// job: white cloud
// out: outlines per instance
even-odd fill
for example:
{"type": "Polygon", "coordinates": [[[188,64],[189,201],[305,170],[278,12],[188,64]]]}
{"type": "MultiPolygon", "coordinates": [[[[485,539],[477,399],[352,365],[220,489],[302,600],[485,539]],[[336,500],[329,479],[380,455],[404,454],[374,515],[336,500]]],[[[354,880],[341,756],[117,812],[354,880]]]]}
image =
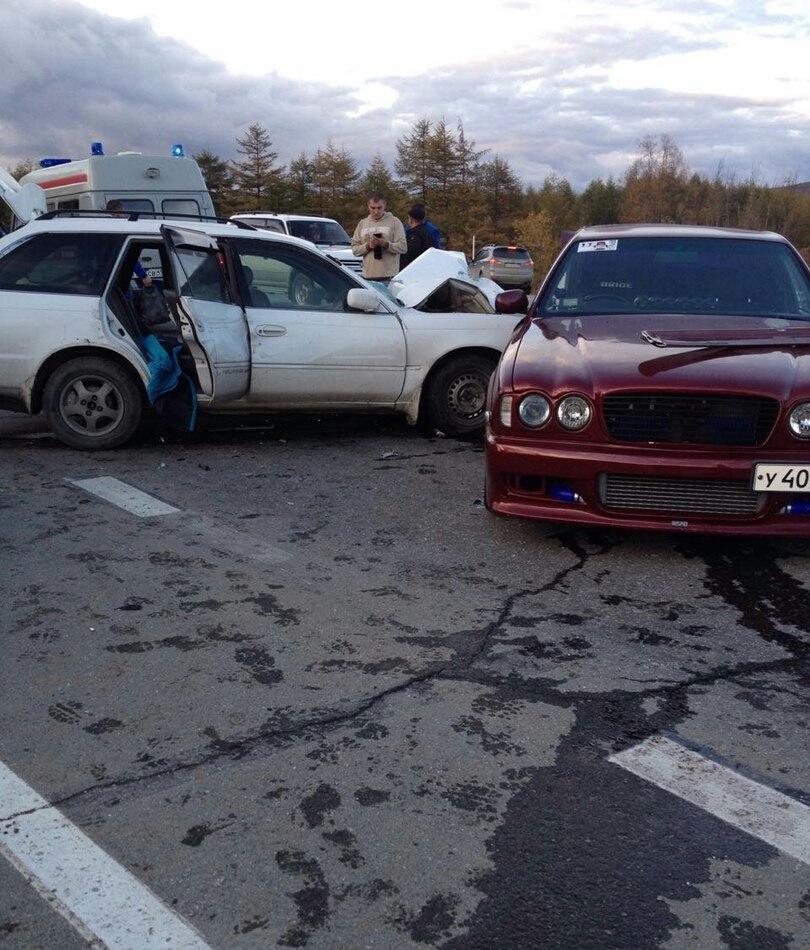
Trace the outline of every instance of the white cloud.
{"type": "Polygon", "coordinates": [[[710,3],[705,0],[632,0],[613,6],[593,0],[571,0],[562,8],[525,0],[491,0],[486,4],[416,0],[398,10],[395,24],[381,31],[376,20],[325,0],[310,0],[298,6],[233,0],[225,7],[202,8],[196,1],[139,0],[137,6],[117,0],[4,0],[0,7],[0,60],[4,65],[4,89],[0,115],[0,146],[7,161],[50,154],[81,155],[91,140],[102,139],[110,152],[128,148],[160,152],[180,140],[190,153],[206,147],[227,158],[234,155],[235,138],[253,121],[266,125],[283,162],[330,140],[349,149],[362,164],[378,152],[392,162],[396,140],[418,116],[445,117],[451,125],[462,118],[468,135],[482,146],[504,155],[527,181],[538,182],[552,169],[580,186],[593,177],[622,173],[641,135],[667,132],[676,137],[692,167],[712,174],[721,159],[744,174],[756,167],[765,179],[810,178],[810,65],[799,52],[807,48],[810,18],[783,2],[710,3]]]}

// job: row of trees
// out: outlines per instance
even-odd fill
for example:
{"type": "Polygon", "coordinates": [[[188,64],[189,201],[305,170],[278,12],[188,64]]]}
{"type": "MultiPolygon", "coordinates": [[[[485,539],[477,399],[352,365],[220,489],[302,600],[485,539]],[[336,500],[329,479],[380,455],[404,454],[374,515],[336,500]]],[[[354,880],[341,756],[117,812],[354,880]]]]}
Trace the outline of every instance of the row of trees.
{"type": "MultiPolygon", "coordinates": [[[[220,215],[259,210],[318,214],[336,218],[350,231],[364,211],[366,194],[376,190],[387,196],[389,208],[403,220],[413,200],[425,202],[430,218],[443,232],[447,247],[469,251],[474,236],[478,246],[492,241],[523,244],[532,251],[540,275],[555,256],[562,232],[585,225],[624,222],[666,222],[776,230],[788,236],[805,254],[810,253],[810,195],[788,186],[769,187],[752,178],[742,181],[720,169],[711,178],[690,171],[677,144],[668,136],[643,138],[636,158],[618,180],[596,178],[578,193],[566,179],[551,175],[539,186],[524,186],[506,158],[479,147],[468,136],[461,121],[456,126],[422,117],[398,140],[393,168],[378,154],[364,170],[346,148],[329,142],[310,155],[303,151],[287,165],[281,164],[268,131],[256,122],[235,142],[235,159],[227,159],[206,150],[196,155],[220,215]]],[[[31,168],[27,163],[13,170],[16,178],[31,168]]]]}
{"type": "Polygon", "coordinates": [[[469,251],[474,236],[478,245],[493,241],[518,242],[532,250],[539,274],[551,262],[559,246],[561,232],[585,225],[645,221],[775,230],[785,234],[803,250],[810,249],[810,196],[789,186],[769,187],[752,178],[742,181],[720,168],[712,178],[690,171],[678,146],[669,136],[643,138],[637,156],[620,179],[594,179],[578,193],[566,179],[551,175],[538,187],[524,186],[506,158],[478,147],[461,125],[421,118],[397,141],[393,169],[378,154],[363,172],[349,151],[330,142],[311,155],[303,152],[287,166],[280,165],[269,134],[260,124],[253,124],[236,143],[237,158],[230,162],[205,150],[197,156],[220,214],[257,210],[309,213],[337,218],[350,230],[363,212],[366,194],[376,190],[387,196],[390,209],[404,219],[411,201],[418,200],[426,204],[431,220],[442,230],[448,247],[469,251]]]}

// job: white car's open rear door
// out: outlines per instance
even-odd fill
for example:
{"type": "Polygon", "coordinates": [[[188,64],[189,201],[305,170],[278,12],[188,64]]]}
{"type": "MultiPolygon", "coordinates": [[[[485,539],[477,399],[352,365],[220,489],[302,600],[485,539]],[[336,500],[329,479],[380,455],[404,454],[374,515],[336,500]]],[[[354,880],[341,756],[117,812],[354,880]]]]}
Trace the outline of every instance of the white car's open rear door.
{"type": "Polygon", "coordinates": [[[184,341],[194,358],[200,385],[204,394],[210,396],[209,404],[218,405],[238,399],[247,393],[250,383],[251,357],[247,320],[242,307],[232,301],[227,277],[225,257],[215,238],[203,232],[163,224],[160,229],[165,242],[178,295],[178,314],[184,341]]]}

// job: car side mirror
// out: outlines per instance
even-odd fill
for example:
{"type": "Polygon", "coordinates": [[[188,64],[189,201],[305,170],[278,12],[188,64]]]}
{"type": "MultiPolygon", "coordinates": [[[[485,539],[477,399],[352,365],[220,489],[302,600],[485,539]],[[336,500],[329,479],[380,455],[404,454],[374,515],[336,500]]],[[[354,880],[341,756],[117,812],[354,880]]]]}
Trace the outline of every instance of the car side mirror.
{"type": "Polygon", "coordinates": [[[380,301],[379,297],[375,291],[363,288],[353,288],[348,291],[346,304],[349,309],[370,313],[378,312],[380,301]]]}
{"type": "Polygon", "coordinates": [[[509,290],[498,294],[495,299],[495,309],[497,313],[504,314],[525,314],[528,310],[528,298],[526,292],[519,290],[509,290]]]}

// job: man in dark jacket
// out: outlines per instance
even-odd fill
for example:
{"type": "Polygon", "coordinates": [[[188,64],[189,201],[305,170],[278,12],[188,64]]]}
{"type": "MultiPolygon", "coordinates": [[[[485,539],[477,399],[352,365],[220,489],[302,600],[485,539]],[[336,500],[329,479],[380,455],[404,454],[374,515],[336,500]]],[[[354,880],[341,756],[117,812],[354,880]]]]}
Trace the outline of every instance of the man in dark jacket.
{"type": "Polygon", "coordinates": [[[403,257],[401,263],[402,268],[411,263],[425,251],[434,246],[433,240],[425,222],[425,210],[422,204],[414,204],[408,212],[408,226],[406,230],[407,252],[403,257]]]}

